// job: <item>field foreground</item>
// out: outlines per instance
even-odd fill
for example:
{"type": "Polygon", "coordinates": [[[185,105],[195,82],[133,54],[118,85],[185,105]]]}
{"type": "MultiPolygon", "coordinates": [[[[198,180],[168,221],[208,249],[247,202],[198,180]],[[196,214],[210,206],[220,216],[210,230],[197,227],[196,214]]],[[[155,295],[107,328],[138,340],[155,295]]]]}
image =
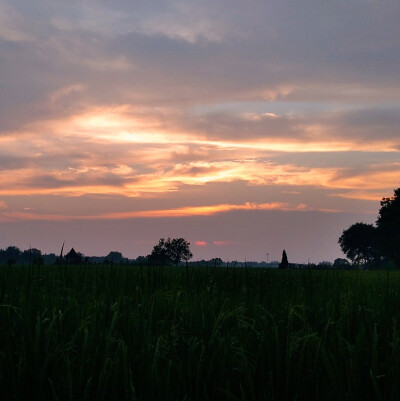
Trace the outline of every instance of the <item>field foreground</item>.
{"type": "Polygon", "coordinates": [[[7,400],[222,400],[400,400],[400,272],[320,271],[281,271],[264,269],[102,266],[0,266],[0,399],[7,400]]]}

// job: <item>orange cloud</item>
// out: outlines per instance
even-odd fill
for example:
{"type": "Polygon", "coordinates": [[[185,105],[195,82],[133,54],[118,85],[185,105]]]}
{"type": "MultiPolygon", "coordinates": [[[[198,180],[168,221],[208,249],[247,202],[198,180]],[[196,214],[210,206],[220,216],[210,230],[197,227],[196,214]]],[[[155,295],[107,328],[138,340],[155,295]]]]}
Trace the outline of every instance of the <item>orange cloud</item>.
{"type": "MultiPolygon", "coordinates": [[[[205,134],[196,134],[194,130],[185,132],[178,123],[181,114],[168,108],[158,109],[151,114],[151,109],[122,105],[114,107],[94,107],[72,116],[27,125],[24,132],[12,133],[0,137],[1,148],[7,149],[7,156],[12,156],[21,164],[9,169],[0,169],[0,195],[36,195],[80,196],[88,194],[99,194],[132,197],[152,197],[170,192],[176,192],[184,185],[204,185],[209,183],[243,181],[254,186],[308,186],[331,188],[374,190],[392,188],[398,181],[400,167],[394,163],[381,170],[348,172],[343,166],[312,167],[267,160],[270,151],[290,153],[317,152],[336,152],[356,149],[360,151],[370,150],[377,151],[394,150],[395,141],[367,141],[361,144],[351,139],[338,141],[317,133],[324,131],[321,125],[310,125],[306,130],[309,135],[305,141],[294,138],[231,139],[207,140],[205,134]],[[50,135],[43,135],[44,131],[50,135]]],[[[79,85],[64,88],[52,95],[56,99],[83,89],[79,85]]],[[[279,116],[266,116],[275,119],[279,116]]]]}
{"type": "Polygon", "coordinates": [[[329,183],[330,186],[335,188],[352,189],[374,189],[383,188],[381,189],[391,188],[399,184],[400,178],[400,163],[391,163],[391,164],[376,166],[370,166],[370,170],[359,172],[348,172],[344,169],[342,174],[337,174],[329,183]]]}
{"type": "Polygon", "coordinates": [[[193,243],[197,246],[207,246],[207,242],[205,241],[196,241],[193,243]]]}
{"type": "Polygon", "coordinates": [[[385,194],[381,192],[376,192],[356,191],[351,191],[347,193],[339,193],[329,195],[332,197],[336,197],[348,199],[364,200],[377,202],[379,200],[384,197],[385,194]]]}
{"type": "Polygon", "coordinates": [[[236,205],[227,204],[200,206],[192,206],[173,209],[149,210],[126,212],[117,212],[95,215],[88,215],[84,216],[74,215],[46,214],[41,214],[18,212],[1,213],[2,218],[8,220],[43,220],[56,221],[79,220],[113,220],[135,218],[168,218],[194,216],[204,216],[239,210],[304,210],[304,205],[291,205],[279,202],[272,202],[270,203],[248,203],[236,205]]]}

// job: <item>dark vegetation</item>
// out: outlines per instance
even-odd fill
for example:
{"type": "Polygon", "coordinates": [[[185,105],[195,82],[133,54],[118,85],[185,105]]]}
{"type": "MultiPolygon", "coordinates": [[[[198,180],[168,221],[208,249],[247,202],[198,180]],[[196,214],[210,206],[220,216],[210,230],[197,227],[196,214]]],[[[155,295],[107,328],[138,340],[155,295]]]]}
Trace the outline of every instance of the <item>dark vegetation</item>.
{"type": "Polygon", "coordinates": [[[400,266],[400,187],[394,191],[394,196],[382,199],[378,217],[375,225],[360,222],[354,224],[344,231],[338,241],[342,250],[346,255],[355,265],[360,266],[378,268],[384,266],[400,266]]]}
{"type": "MultiPolygon", "coordinates": [[[[284,250],[279,269],[250,269],[235,263],[230,267],[217,257],[209,266],[191,266],[188,262],[192,255],[187,240],[169,238],[160,240],[149,256],[136,258],[135,265],[128,265],[120,252],[113,251],[101,259],[103,263],[88,266],[90,259],[72,250],[65,257],[52,255],[53,265],[44,264],[47,256],[36,249],[22,251],[12,246],[0,251],[0,400],[144,400],[280,400],[333,400],[400,400],[400,272],[395,270],[377,271],[345,270],[351,267],[346,259],[336,259],[334,264],[323,262],[314,269],[293,269],[284,250]]],[[[338,241],[355,266],[399,266],[399,214],[400,188],[393,198],[383,198],[376,226],[358,223],[345,230],[338,241]]]]}
{"type": "Polygon", "coordinates": [[[398,400],[400,396],[400,273],[395,271],[379,272],[334,270],[328,271],[231,268],[151,267],[104,265],[73,265],[37,266],[0,266],[0,399],[11,400],[315,400],[398,400]]]}

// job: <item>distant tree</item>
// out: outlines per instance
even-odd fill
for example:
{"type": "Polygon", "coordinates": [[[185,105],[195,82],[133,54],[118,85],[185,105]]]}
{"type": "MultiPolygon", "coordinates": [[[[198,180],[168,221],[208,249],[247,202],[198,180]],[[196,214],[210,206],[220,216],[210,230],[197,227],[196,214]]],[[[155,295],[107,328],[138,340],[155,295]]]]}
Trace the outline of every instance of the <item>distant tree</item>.
{"type": "Polygon", "coordinates": [[[209,260],[209,264],[215,267],[220,266],[224,263],[223,262],[222,259],[218,257],[219,258],[213,258],[209,260]]]}
{"type": "Polygon", "coordinates": [[[137,264],[141,264],[144,265],[148,263],[148,258],[144,256],[138,256],[135,260],[134,262],[137,264]]]}
{"type": "Polygon", "coordinates": [[[57,256],[53,253],[49,253],[51,254],[44,254],[43,256],[45,265],[46,264],[55,264],[57,259],[57,256]]]}
{"type": "Polygon", "coordinates": [[[350,266],[350,264],[347,259],[342,258],[338,258],[334,260],[333,267],[336,268],[345,268],[350,266]]]}
{"type": "Polygon", "coordinates": [[[333,264],[331,262],[327,261],[323,261],[318,263],[317,267],[321,269],[328,269],[332,268],[333,264]]]}
{"type": "Polygon", "coordinates": [[[169,252],[172,260],[175,265],[178,265],[181,261],[185,261],[186,262],[191,259],[193,255],[190,250],[190,243],[184,239],[182,238],[175,238],[177,239],[172,239],[169,248],[169,252]]]}
{"type": "Polygon", "coordinates": [[[21,261],[21,257],[22,253],[20,249],[18,247],[14,246],[10,246],[5,249],[6,250],[1,250],[0,253],[0,263],[4,264],[6,263],[10,265],[14,264],[21,261]]]}
{"type": "Polygon", "coordinates": [[[394,189],[394,196],[387,198],[383,198],[380,203],[381,207],[379,211],[379,215],[376,222],[378,234],[378,243],[379,249],[382,255],[394,261],[396,265],[400,268],[400,188],[394,189]]]}
{"type": "Polygon", "coordinates": [[[377,229],[372,224],[360,223],[355,223],[345,230],[343,232],[338,241],[342,250],[353,263],[360,264],[367,264],[376,260],[379,258],[379,253],[377,247],[378,242],[377,229]]]}
{"type": "Polygon", "coordinates": [[[34,248],[31,248],[27,250],[22,251],[21,258],[22,263],[26,264],[30,263],[35,264],[40,264],[43,260],[42,256],[42,252],[38,249],[34,248]]]}
{"type": "Polygon", "coordinates": [[[148,257],[149,261],[161,264],[173,264],[178,265],[182,261],[187,261],[191,259],[193,255],[190,250],[190,243],[182,238],[177,238],[173,239],[169,238],[166,240],[163,238],[161,238],[158,244],[154,246],[154,247],[151,253],[148,257]]]}
{"type": "Polygon", "coordinates": [[[121,263],[123,258],[123,256],[121,252],[113,251],[111,251],[106,257],[107,260],[113,263],[121,263]]]}
{"type": "Polygon", "coordinates": [[[285,250],[283,250],[281,263],[279,264],[279,268],[281,269],[285,269],[289,267],[289,265],[287,255],[285,250]]]}

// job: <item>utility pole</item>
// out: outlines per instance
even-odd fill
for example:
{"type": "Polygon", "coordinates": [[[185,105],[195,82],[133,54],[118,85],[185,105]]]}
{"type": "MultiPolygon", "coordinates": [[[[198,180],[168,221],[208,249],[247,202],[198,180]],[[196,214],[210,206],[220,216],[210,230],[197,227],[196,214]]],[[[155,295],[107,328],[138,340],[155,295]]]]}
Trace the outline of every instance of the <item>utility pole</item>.
{"type": "Polygon", "coordinates": [[[266,256],[267,254],[267,265],[269,262],[269,253],[267,252],[266,256]]]}

